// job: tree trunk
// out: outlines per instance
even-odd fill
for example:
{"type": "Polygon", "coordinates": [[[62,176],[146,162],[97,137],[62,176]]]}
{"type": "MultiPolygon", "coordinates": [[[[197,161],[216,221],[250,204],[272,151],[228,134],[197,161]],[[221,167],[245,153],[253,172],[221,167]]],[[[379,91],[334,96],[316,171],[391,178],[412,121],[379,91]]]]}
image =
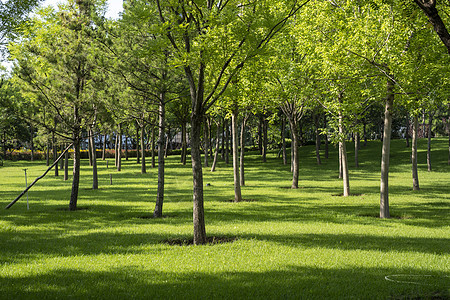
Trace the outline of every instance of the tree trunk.
{"type": "Polygon", "coordinates": [[[258,148],[260,155],[263,155],[263,122],[263,118],[262,113],[259,117],[258,132],[258,148]]]}
{"type": "Polygon", "coordinates": [[[448,108],[448,115],[446,127],[447,127],[448,141],[449,139],[448,143],[449,145],[448,158],[448,165],[450,165],[450,103],[449,101],[448,108]]]}
{"type": "Polygon", "coordinates": [[[221,148],[221,159],[224,160],[225,158],[225,136],[226,132],[225,129],[226,123],[225,118],[222,118],[222,131],[221,148]]]}
{"type": "MultiPolygon", "coordinates": [[[[350,195],[349,179],[348,164],[346,147],[345,134],[343,120],[342,110],[340,107],[339,111],[339,136],[340,134],[339,148],[342,174],[343,184],[343,196],[346,197],[350,195]]],[[[339,100],[340,106],[341,108],[343,99],[343,95],[341,92],[339,95],[339,100]]]]}
{"type": "Polygon", "coordinates": [[[169,149],[170,133],[170,126],[168,126],[167,131],[168,135],[167,133],[167,139],[165,139],[164,150],[165,148],[164,152],[165,158],[167,158],[169,153],[169,149]]]}
{"type": "Polygon", "coordinates": [[[104,134],[103,137],[102,155],[102,160],[105,160],[106,156],[106,134],[104,134]]]}
{"type": "Polygon", "coordinates": [[[429,117],[427,137],[428,137],[427,150],[427,164],[428,172],[430,172],[432,171],[431,162],[431,145],[432,125],[433,117],[432,113],[429,113],[429,117]]]}
{"type": "MultiPolygon", "coordinates": [[[[63,171],[64,169],[64,161],[62,158],[60,161],[60,170],[63,171]]],[[[61,143],[60,150],[61,148],[61,153],[64,151],[65,147],[63,143],[61,143]]]]}
{"type": "MultiPolygon", "coordinates": [[[[140,126],[140,136],[141,154],[141,174],[145,174],[146,173],[146,169],[145,152],[145,139],[144,141],[145,133],[145,129],[144,122],[142,122],[142,124],[140,126]]],[[[152,150],[153,152],[153,149],[152,150]]]]}
{"type": "MultiPolygon", "coordinates": [[[[291,142],[291,154],[290,158],[291,156],[290,162],[291,160],[291,174],[294,170],[294,145],[293,143],[294,141],[292,137],[291,142]]],[[[292,129],[291,131],[291,135],[293,138],[292,129]]],[[[290,127],[292,126],[291,124],[290,127]]]]}
{"type": "Polygon", "coordinates": [[[181,127],[182,130],[181,135],[182,142],[181,140],[182,145],[181,158],[181,162],[184,166],[186,164],[187,150],[186,133],[186,123],[182,122],[181,127]]]}
{"type": "Polygon", "coordinates": [[[229,164],[229,144],[230,136],[228,123],[228,119],[225,119],[225,130],[226,134],[225,136],[226,140],[225,141],[225,163],[228,164],[229,164]]]}
{"type": "Polygon", "coordinates": [[[94,139],[94,133],[92,127],[89,131],[89,137],[91,149],[92,157],[93,177],[93,188],[94,190],[98,189],[98,177],[97,166],[96,153],[96,149],[94,139]]]}
{"type": "Polygon", "coordinates": [[[328,136],[327,131],[328,133],[327,126],[327,117],[325,113],[324,116],[324,123],[325,133],[326,131],[325,136],[325,158],[328,159],[329,155],[329,147],[328,136]]]}
{"type": "Polygon", "coordinates": [[[315,113],[314,112],[313,116],[315,128],[315,147],[316,157],[316,161],[318,165],[321,165],[320,150],[320,141],[319,122],[319,118],[317,114],[315,113]]]}
{"type": "Polygon", "coordinates": [[[129,158],[128,155],[128,130],[126,130],[125,133],[125,159],[127,162],[129,158]]]}
{"type": "Polygon", "coordinates": [[[389,167],[390,145],[391,136],[392,116],[393,105],[394,97],[394,86],[395,84],[392,80],[388,79],[387,86],[387,94],[385,106],[384,128],[383,137],[381,168],[380,196],[380,218],[390,218],[389,207],[389,198],[388,183],[389,167]]]}
{"type": "Polygon", "coordinates": [[[69,160],[69,153],[70,152],[66,151],[64,159],[64,181],[67,181],[68,180],[68,176],[69,160]]]}
{"type": "Polygon", "coordinates": [[[80,167],[81,154],[80,151],[80,140],[79,136],[74,136],[74,155],[73,176],[72,189],[71,193],[71,197],[69,205],[69,211],[73,211],[77,209],[77,202],[79,185],[80,167]]]}
{"type": "Polygon", "coordinates": [[[364,142],[363,146],[366,147],[367,145],[367,134],[366,127],[366,123],[364,120],[363,127],[364,142]]]}
{"type": "Polygon", "coordinates": [[[430,22],[433,26],[435,31],[447,49],[447,50],[450,55],[450,35],[443,21],[439,15],[438,11],[436,8],[436,0],[431,1],[429,0],[414,0],[416,3],[429,19],[430,22]]]}
{"type": "MultiPolygon", "coordinates": [[[[49,166],[50,164],[50,143],[49,138],[47,138],[46,153],[46,166],[49,166]]],[[[5,148],[5,160],[6,158],[6,146],[5,148]]],[[[5,140],[6,142],[6,137],[5,140]]]]}
{"type": "Polygon", "coordinates": [[[114,147],[115,151],[114,149],[115,156],[114,154],[115,160],[115,166],[117,169],[118,165],[118,143],[119,139],[118,134],[116,134],[114,147]]]}
{"type": "Polygon", "coordinates": [[[121,171],[121,167],[122,151],[122,126],[123,125],[119,124],[119,127],[117,139],[118,139],[117,146],[117,171],[121,171]]]}
{"type": "Polygon", "coordinates": [[[339,174],[338,178],[341,179],[343,178],[343,173],[342,156],[342,149],[339,144],[338,147],[338,155],[339,159],[338,157],[339,167],[339,174]]]}
{"type": "Polygon", "coordinates": [[[283,165],[286,165],[287,163],[286,143],[285,137],[286,131],[285,129],[286,125],[286,117],[283,113],[282,118],[282,124],[281,133],[282,147],[282,151],[283,165]]]}
{"type": "Polygon", "coordinates": [[[32,124],[30,126],[30,144],[31,152],[31,156],[30,160],[33,161],[34,161],[34,128],[32,124]]]}
{"type": "Polygon", "coordinates": [[[262,155],[263,159],[263,162],[267,162],[267,158],[268,142],[268,122],[265,116],[263,116],[263,147],[262,151],[263,151],[262,155]]]}
{"type": "Polygon", "coordinates": [[[159,110],[159,124],[158,153],[158,178],[157,195],[155,207],[153,217],[158,218],[162,218],[162,212],[164,196],[164,183],[165,161],[165,150],[164,152],[165,139],[165,93],[161,93],[160,97],[159,110]]]}
{"type": "Polygon", "coordinates": [[[361,133],[357,132],[355,134],[355,139],[354,143],[355,149],[355,167],[358,168],[359,168],[359,156],[360,140],[360,134],[361,133]]]}
{"type": "Polygon", "coordinates": [[[406,147],[410,147],[409,136],[410,138],[409,134],[410,122],[410,118],[409,113],[406,113],[406,130],[405,135],[406,143],[406,147]]]}
{"type": "MultiPolygon", "coordinates": [[[[57,148],[55,134],[53,130],[52,135],[52,140],[53,158],[53,162],[55,162],[57,158],[57,148]]],[[[59,176],[58,166],[55,166],[54,174],[56,177],[59,176]]]]}
{"type": "Polygon", "coordinates": [[[241,202],[242,200],[240,181],[239,162],[239,155],[238,132],[238,119],[237,121],[238,115],[238,110],[237,108],[232,111],[232,147],[233,147],[232,151],[233,165],[234,183],[234,187],[235,195],[234,202],[241,202]]]}
{"type": "Polygon", "coordinates": [[[413,119],[413,125],[412,146],[412,150],[411,154],[412,168],[413,188],[413,190],[419,190],[418,168],[417,163],[417,151],[418,131],[418,119],[416,115],[415,115],[413,119]]]}
{"type": "Polygon", "coordinates": [[[207,123],[208,123],[207,118],[208,117],[205,117],[204,124],[204,165],[205,167],[209,167],[209,146],[210,148],[209,141],[209,130],[207,123]]]}
{"type": "Polygon", "coordinates": [[[245,148],[245,130],[247,118],[248,117],[244,116],[242,121],[241,130],[241,134],[240,143],[241,147],[240,158],[240,184],[241,186],[245,186],[245,175],[244,168],[245,148]]]}
{"type": "Polygon", "coordinates": [[[140,126],[138,122],[136,122],[137,127],[136,130],[136,163],[139,164],[140,164],[140,158],[141,160],[140,153],[140,147],[141,143],[140,134],[140,126]]]}
{"type": "Polygon", "coordinates": [[[151,131],[151,167],[154,168],[155,168],[155,134],[155,127],[152,126],[151,131]]]}
{"type": "Polygon", "coordinates": [[[299,141],[296,122],[294,122],[290,121],[290,124],[292,136],[292,155],[293,153],[292,160],[292,168],[293,178],[291,188],[293,189],[297,189],[298,187],[299,173],[299,152],[298,154],[299,141]]]}
{"type": "Polygon", "coordinates": [[[216,145],[214,157],[213,162],[211,169],[211,172],[214,172],[216,167],[218,158],[220,143],[220,127],[218,123],[216,123],[217,127],[216,145]]]}
{"type": "Polygon", "coordinates": [[[90,135],[90,130],[88,130],[88,138],[87,136],[88,144],[88,154],[89,166],[92,166],[92,150],[91,139],[89,133],[90,135]]]}
{"type": "Polygon", "coordinates": [[[81,158],[80,147],[80,127],[81,119],[79,116],[79,112],[78,107],[74,107],[74,115],[75,125],[73,129],[73,139],[74,155],[73,176],[71,196],[69,206],[69,211],[73,211],[77,209],[77,204],[79,184],[80,170],[80,162],[81,158]]]}
{"type": "Polygon", "coordinates": [[[200,137],[201,135],[201,126],[203,119],[203,117],[200,113],[192,112],[191,131],[191,154],[193,177],[193,213],[194,235],[194,244],[206,244],[206,234],[204,214],[203,180],[200,145],[201,141],[200,137]]]}

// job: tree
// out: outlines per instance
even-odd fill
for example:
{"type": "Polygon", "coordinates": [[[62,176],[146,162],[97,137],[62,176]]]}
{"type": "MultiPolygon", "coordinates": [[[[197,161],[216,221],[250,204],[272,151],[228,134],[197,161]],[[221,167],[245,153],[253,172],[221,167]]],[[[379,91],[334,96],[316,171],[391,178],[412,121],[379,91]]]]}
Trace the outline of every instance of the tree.
{"type": "Polygon", "coordinates": [[[0,2],[0,41],[1,53],[5,50],[4,48],[7,44],[8,38],[17,33],[19,25],[23,23],[26,19],[28,15],[36,5],[40,3],[43,0],[8,0],[0,2]]]}
{"type": "MultiPolygon", "coordinates": [[[[430,22],[433,26],[435,31],[447,49],[447,50],[450,55],[450,35],[438,11],[437,6],[437,0],[413,0],[428,18],[430,22]]],[[[449,6],[447,3],[447,7],[449,6]]],[[[448,16],[448,10],[447,13],[448,16]]]]}
{"type": "Polygon", "coordinates": [[[206,244],[206,235],[203,202],[203,180],[200,147],[201,127],[205,114],[216,102],[227,88],[232,79],[244,66],[246,62],[256,55],[285,24],[288,19],[292,16],[306,3],[290,2],[283,1],[284,5],[276,6],[274,2],[270,3],[259,1],[244,3],[240,1],[228,1],[222,2],[208,1],[202,3],[183,1],[179,2],[171,1],[163,2],[156,0],[152,8],[159,17],[161,31],[165,34],[177,59],[177,64],[182,67],[189,85],[192,106],[191,119],[191,151],[193,175],[194,229],[194,244],[206,244]]]}
{"type": "MultiPolygon", "coordinates": [[[[96,13],[94,3],[88,0],[79,0],[75,2],[70,0],[68,6],[62,7],[61,13],[57,14],[52,9],[40,10],[29,28],[25,28],[20,41],[11,46],[11,53],[16,62],[14,69],[15,75],[24,82],[24,91],[35,94],[35,100],[45,107],[58,119],[59,127],[58,134],[73,142],[74,148],[74,160],[72,190],[69,206],[69,210],[76,210],[77,206],[81,156],[80,152],[81,134],[83,128],[88,128],[94,113],[92,104],[95,99],[95,93],[92,89],[93,85],[92,76],[95,66],[94,57],[90,56],[91,45],[89,36],[92,29],[91,14],[96,13]],[[58,39],[53,38],[58,35],[58,39]]],[[[46,123],[41,124],[48,127],[46,123]]]]}

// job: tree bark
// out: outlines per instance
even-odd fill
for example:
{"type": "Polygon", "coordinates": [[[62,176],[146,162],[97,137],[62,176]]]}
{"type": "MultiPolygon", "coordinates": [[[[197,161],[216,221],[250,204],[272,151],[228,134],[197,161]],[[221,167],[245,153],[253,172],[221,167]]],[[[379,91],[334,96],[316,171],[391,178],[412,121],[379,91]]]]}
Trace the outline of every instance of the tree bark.
{"type": "Polygon", "coordinates": [[[298,187],[299,175],[299,152],[298,154],[299,141],[296,122],[291,122],[290,120],[290,125],[292,136],[292,149],[293,147],[292,170],[293,176],[291,188],[293,189],[297,189],[298,187]]]}
{"type": "Polygon", "coordinates": [[[390,218],[389,205],[389,194],[388,185],[389,167],[390,147],[391,133],[392,119],[392,115],[394,96],[394,86],[395,84],[392,80],[388,79],[387,84],[387,94],[385,106],[384,128],[383,137],[381,168],[380,195],[380,218],[390,218]]]}
{"type": "Polygon", "coordinates": [[[209,133],[208,122],[207,117],[205,117],[204,124],[204,165],[205,167],[209,167],[209,149],[210,145],[209,140],[209,133]]]}
{"type": "Polygon", "coordinates": [[[327,117],[325,113],[324,116],[324,123],[325,133],[326,131],[325,136],[325,158],[328,159],[329,157],[329,147],[328,136],[327,131],[328,133],[327,126],[327,117]]]}
{"type": "Polygon", "coordinates": [[[33,161],[34,161],[34,128],[32,124],[30,126],[30,144],[31,152],[31,156],[30,160],[33,161]]]}
{"type": "MultiPolygon", "coordinates": [[[[348,164],[346,146],[344,126],[343,121],[343,117],[342,110],[340,107],[339,112],[339,136],[340,134],[339,148],[342,174],[343,184],[343,196],[345,197],[349,196],[350,192],[349,179],[348,164]]],[[[339,100],[340,106],[342,106],[343,96],[342,91],[339,95],[339,100]]]]}
{"type": "Polygon", "coordinates": [[[411,154],[412,170],[413,186],[413,190],[418,190],[420,189],[419,184],[418,174],[417,157],[417,151],[418,131],[418,117],[415,115],[413,119],[413,130],[412,141],[411,154]]]}
{"type": "Polygon", "coordinates": [[[225,139],[226,137],[225,144],[225,163],[228,164],[229,164],[229,155],[230,149],[229,145],[230,137],[228,121],[228,119],[225,119],[225,130],[226,134],[225,139]]]}
{"type": "Polygon", "coordinates": [[[145,133],[145,129],[144,122],[142,122],[142,124],[140,126],[140,136],[141,154],[141,174],[145,174],[146,173],[146,169],[145,150],[145,143],[144,139],[145,133]]]}
{"type": "Polygon", "coordinates": [[[359,168],[359,157],[360,139],[360,134],[361,133],[357,132],[355,134],[355,139],[354,143],[355,149],[355,167],[358,168],[359,168]]]}
{"type": "Polygon", "coordinates": [[[291,102],[287,101],[281,107],[289,122],[292,137],[291,152],[291,169],[293,176],[291,188],[296,189],[298,188],[299,172],[299,155],[298,151],[299,143],[298,130],[297,132],[298,127],[298,123],[302,116],[302,107],[298,107],[298,105],[295,100],[291,102]]]}
{"type": "Polygon", "coordinates": [[[409,136],[410,138],[409,134],[410,122],[410,117],[408,112],[406,115],[406,130],[405,135],[406,143],[406,147],[410,147],[409,136]]]}
{"type": "Polygon", "coordinates": [[[164,147],[165,151],[164,152],[165,158],[167,158],[169,153],[170,134],[170,128],[171,130],[170,126],[168,126],[167,131],[167,139],[166,137],[164,147]]]}
{"type": "Polygon", "coordinates": [[[244,116],[242,121],[241,128],[240,144],[241,148],[240,155],[240,184],[241,186],[245,186],[245,175],[244,168],[245,148],[245,130],[247,118],[247,116],[244,116]]]}
{"type": "Polygon", "coordinates": [[[77,209],[77,202],[79,185],[80,169],[80,162],[81,158],[80,147],[80,136],[79,129],[75,129],[73,133],[74,154],[73,175],[72,188],[70,201],[69,206],[69,211],[73,211],[77,209]]]}
{"type": "Polygon", "coordinates": [[[415,2],[426,15],[433,26],[435,31],[447,49],[447,50],[450,55],[450,35],[436,8],[436,0],[414,0],[415,2]]]}
{"type": "Polygon", "coordinates": [[[159,124],[158,153],[158,178],[157,195],[155,207],[153,217],[158,218],[162,218],[162,212],[164,197],[164,183],[165,161],[165,150],[164,152],[165,139],[165,93],[161,93],[160,97],[159,110],[159,124]]]}
{"type": "Polygon", "coordinates": [[[432,125],[433,117],[432,113],[429,113],[429,120],[427,136],[428,140],[427,145],[427,164],[428,172],[430,172],[432,171],[431,160],[431,145],[432,125]]]}
{"type": "Polygon", "coordinates": [[[90,128],[88,131],[88,138],[87,136],[88,144],[88,154],[89,166],[92,167],[92,148],[90,136],[89,133],[90,135],[90,128]]]}
{"type": "Polygon", "coordinates": [[[258,148],[260,155],[263,155],[263,121],[263,117],[261,113],[259,117],[258,130],[258,148]]]}
{"type": "Polygon", "coordinates": [[[64,181],[67,181],[68,179],[68,175],[69,159],[69,152],[67,151],[65,152],[64,161],[64,181]]]}
{"type": "MultiPolygon", "coordinates": [[[[50,164],[50,145],[49,138],[47,138],[46,153],[46,166],[49,166],[50,164]]],[[[5,148],[5,160],[6,158],[6,146],[5,148]]],[[[5,140],[6,142],[6,137],[5,140]]]]}
{"type": "Polygon", "coordinates": [[[339,174],[338,178],[341,179],[343,178],[343,173],[342,156],[342,149],[339,144],[338,147],[338,154],[339,160],[338,158],[339,166],[339,174]]]}
{"type": "Polygon", "coordinates": [[[141,160],[140,153],[140,147],[141,143],[140,134],[140,126],[138,122],[136,122],[137,127],[136,130],[136,163],[139,164],[140,164],[140,158],[141,160]]]}
{"type": "Polygon", "coordinates": [[[201,140],[200,138],[201,134],[201,127],[203,116],[198,112],[192,112],[191,129],[191,154],[193,177],[193,213],[194,235],[194,244],[197,245],[206,243],[206,234],[204,214],[203,181],[200,146],[201,140]]]}
{"type": "Polygon", "coordinates": [[[125,132],[125,160],[127,161],[129,160],[128,153],[128,129],[126,129],[125,132]]]}
{"type": "Polygon", "coordinates": [[[216,123],[217,127],[216,144],[215,152],[213,162],[211,169],[211,172],[214,172],[216,167],[219,153],[220,141],[220,128],[219,123],[216,123]]]}
{"type": "Polygon", "coordinates": [[[265,115],[263,117],[263,152],[262,156],[263,158],[263,162],[267,162],[268,139],[268,122],[265,115]]]}
{"type": "Polygon", "coordinates": [[[181,163],[184,165],[186,165],[187,151],[186,131],[186,123],[182,122],[181,127],[182,131],[181,136],[182,134],[182,146],[181,159],[181,163]]]}
{"type": "Polygon", "coordinates": [[[447,127],[448,141],[449,146],[448,157],[448,165],[450,165],[450,103],[449,101],[448,108],[448,115],[446,127],[447,127]]]}
{"type": "Polygon", "coordinates": [[[364,120],[363,127],[364,142],[363,146],[366,147],[367,145],[367,134],[366,127],[366,123],[364,120]]]}
{"type": "MultiPolygon", "coordinates": [[[[52,135],[52,141],[53,157],[53,161],[55,162],[57,158],[57,148],[55,134],[53,130],[52,135]]],[[[57,166],[55,168],[54,174],[57,178],[59,175],[59,170],[57,166]]]]}
{"type": "Polygon", "coordinates": [[[239,162],[239,156],[238,133],[238,119],[237,121],[238,115],[238,110],[236,107],[232,112],[232,147],[233,147],[232,151],[233,165],[234,185],[234,189],[235,195],[234,202],[241,202],[242,200],[240,181],[239,162]]]}
{"type": "Polygon", "coordinates": [[[320,150],[320,141],[319,122],[319,116],[315,113],[313,113],[313,116],[315,128],[315,147],[316,157],[316,161],[318,165],[321,165],[320,150]]]}
{"type": "Polygon", "coordinates": [[[104,134],[103,137],[102,155],[102,160],[105,160],[106,156],[106,134],[104,134]]]}
{"type": "Polygon", "coordinates": [[[283,113],[282,118],[282,124],[281,133],[282,147],[282,151],[283,165],[286,165],[287,163],[286,143],[285,137],[286,133],[286,128],[285,130],[286,124],[286,117],[283,113]]]}
{"type": "Polygon", "coordinates": [[[115,148],[114,152],[115,164],[116,169],[118,166],[118,143],[119,139],[118,134],[116,134],[115,139],[114,150],[115,148]]]}
{"type": "Polygon", "coordinates": [[[92,127],[89,131],[89,136],[91,149],[92,157],[93,177],[93,188],[94,190],[98,189],[98,178],[96,153],[97,153],[96,150],[94,139],[94,133],[92,127]]]}
{"type": "Polygon", "coordinates": [[[122,124],[119,124],[119,127],[117,139],[118,139],[117,146],[117,171],[121,171],[121,166],[122,166],[121,162],[122,156],[122,124]]]}
{"type": "Polygon", "coordinates": [[[155,134],[155,129],[152,125],[151,132],[151,167],[154,168],[155,168],[155,134]]]}
{"type": "MultiPolygon", "coordinates": [[[[64,161],[62,158],[60,161],[60,165],[59,167],[62,172],[64,169],[64,161]]],[[[61,143],[60,148],[62,154],[64,150],[64,146],[65,147],[63,143],[61,143]]]]}
{"type": "Polygon", "coordinates": [[[222,118],[222,131],[221,148],[221,159],[224,160],[225,158],[225,133],[226,135],[225,127],[226,125],[225,118],[222,118]]]}

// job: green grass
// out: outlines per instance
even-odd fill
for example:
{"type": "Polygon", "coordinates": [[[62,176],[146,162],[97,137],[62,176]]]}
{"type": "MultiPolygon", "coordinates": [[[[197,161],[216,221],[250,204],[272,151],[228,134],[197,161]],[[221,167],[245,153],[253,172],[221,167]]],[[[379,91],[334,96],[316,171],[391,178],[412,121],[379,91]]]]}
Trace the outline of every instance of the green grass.
{"type": "MultiPolygon", "coordinates": [[[[0,299],[130,299],[134,298],[277,299],[449,299],[450,279],[450,168],[447,164],[448,147],[445,139],[433,139],[433,172],[426,172],[426,151],[419,152],[419,177],[421,190],[413,193],[409,159],[409,148],[404,147],[404,141],[394,140],[392,144],[390,187],[391,219],[378,219],[381,142],[374,141],[360,151],[360,168],[354,169],[353,152],[349,151],[351,197],[340,197],[342,184],[337,177],[336,149],[332,148],[328,159],[320,167],[316,165],[313,147],[301,147],[300,190],[285,189],[292,183],[288,165],[284,167],[273,152],[265,165],[255,153],[248,154],[246,161],[246,185],[243,189],[243,197],[250,201],[232,204],[233,194],[232,166],[220,161],[216,173],[204,168],[205,197],[207,235],[235,241],[202,246],[176,245],[177,241],[189,240],[192,236],[192,173],[189,165],[180,166],[178,157],[169,157],[166,166],[166,189],[163,219],[150,219],[156,197],[157,169],[149,169],[148,174],[142,175],[134,159],[123,163],[123,172],[118,172],[99,161],[100,190],[91,190],[90,167],[83,160],[78,212],[67,211],[71,184],[50,173],[29,191],[30,210],[26,209],[26,196],[8,210],[2,209],[24,189],[24,168],[28,168],[28,183],[46,170],[42,162],[6,162],[0,170],[0,299]],[[109,185],[109,174],[113,175],[113,185],[109,185]]],[[[425,149],[426,141],[421,139],[418,147],[425,149]]]]}

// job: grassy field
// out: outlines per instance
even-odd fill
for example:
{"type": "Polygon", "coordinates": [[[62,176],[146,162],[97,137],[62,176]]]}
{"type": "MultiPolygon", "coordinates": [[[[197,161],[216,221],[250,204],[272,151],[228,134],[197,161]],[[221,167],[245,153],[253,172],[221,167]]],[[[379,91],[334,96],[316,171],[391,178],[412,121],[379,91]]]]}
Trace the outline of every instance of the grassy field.
{"type": "MultiPolygon", "coordinates": [[[[421,190],[413,192],[408,149],[402,141],[394,140],[392,145],[390,187],[391,219],[378,219],[381,143],[375,140],[360,150],[360,168],[354,168],[353,153],[349,152],[351,197],[341,198],[342,184],[337,177],[337,154],[334,148],[320,166],[316,165],[313,147],[301,147],[300,190],[290,190],[291,175],[289,166],[283,166],[272,152],[264,165],[257,153],[249,153],[246,162],[246,185],[243,190],[244,203],[232,203],[233,195],[232,166],[220,161],[216,173],[204,168],[206,225],[207,234],[222,242],[202,246],[181,245],[192,237],[192,173],[189,165],[181,166],[178,157],[169,157],[166,170],[166,189],[163,219],[151,219],[156,197],[157,169],[151,169],[143,176],[135,160],[124,161],[122,173],[107,168],[105,161],[99,161],[100,189],[91,190],[91,173],[87,161],[83,160],[78,212],[68,212],[71,182],[64,182],[62,176],[54,177],[52,172],[29,191],[29,211],[24,197],[9,210],[2,209],[24,189],[24,168],[28,168],[28,183],[46,170],[44,162],[6,162],[0,170],[0,299],[131,299],[135,298],[228,299],[450,299],[450,168],[447,164],[448,142],[443,139],[433,139],[433,172],[426,172],[426,151],[419,152],[419,177],[421,190]],[[113,178],[113,185],[109,185],[109,173],[113,178]]],[[[418,147],[425,149],[427,141],[421,140],[418,147]]]]}

